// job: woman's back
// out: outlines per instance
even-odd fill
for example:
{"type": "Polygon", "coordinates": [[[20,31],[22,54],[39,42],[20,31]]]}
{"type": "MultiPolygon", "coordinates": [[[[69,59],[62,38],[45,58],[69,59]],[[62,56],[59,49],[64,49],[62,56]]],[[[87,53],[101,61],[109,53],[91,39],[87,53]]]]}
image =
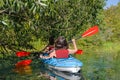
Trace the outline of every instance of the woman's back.
{"type": "Polygon", "coordinates": [[[55,51],[56,57],[57,58],[68,58],[69,52],[67,49],[60,49],[55,51]]]}

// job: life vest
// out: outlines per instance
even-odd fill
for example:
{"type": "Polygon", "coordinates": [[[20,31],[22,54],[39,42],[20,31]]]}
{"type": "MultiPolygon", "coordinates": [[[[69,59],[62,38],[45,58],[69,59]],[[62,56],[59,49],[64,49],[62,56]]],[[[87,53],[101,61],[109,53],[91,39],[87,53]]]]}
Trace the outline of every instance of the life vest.
{"type": "Polygon", "coordinates": [[[49,51],[55,48],[53,47],[55,46],[49,46],[49,50],[48,48],[49,51]]]}
{"type": "Polygon", "coordinates": [[[61,50],[56,50],[55,52],[56,54],[56,58],[68,58],[69,52],[67,49],[59,49],[61,50]]]}

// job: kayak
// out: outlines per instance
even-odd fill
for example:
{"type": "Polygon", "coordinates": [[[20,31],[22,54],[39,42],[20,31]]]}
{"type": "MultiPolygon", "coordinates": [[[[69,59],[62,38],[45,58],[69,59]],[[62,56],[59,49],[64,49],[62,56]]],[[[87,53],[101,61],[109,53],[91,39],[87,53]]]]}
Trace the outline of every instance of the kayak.
{"type": "Polygon", "coordinates": [[[76,73],[80,71],[82,66],[83,66],[83,63],[79,60],[75,58],[71,55],[70,54],[68,58],[59,58],[61,59],[56,58],[42,59],[41,58],[42,62],[46,65],[44,66],[47,66],[47,68],[51,68],[59,71],[63,71],[72,73],[76,73]]]}

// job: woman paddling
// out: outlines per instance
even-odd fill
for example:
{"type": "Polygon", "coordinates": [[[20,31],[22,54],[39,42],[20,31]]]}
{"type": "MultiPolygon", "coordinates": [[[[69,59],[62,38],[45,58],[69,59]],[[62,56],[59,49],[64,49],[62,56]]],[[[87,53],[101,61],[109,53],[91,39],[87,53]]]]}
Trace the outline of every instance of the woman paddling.
{"type": "Polygon", "coordinates": [[[72,41],[74,48],[72,49],[70,49],[66,40],[64,36],[62,36],[58,37],[55,41],[55,46],[54,44],[55,49],[47,56],[40,55],[40,58],[42,58],[46,59],[55,57],[56,58],[68,58],[69,56],[69,54],[73,54],[78,50],[76,44],[75,39],[72,39],[72,41]]]}

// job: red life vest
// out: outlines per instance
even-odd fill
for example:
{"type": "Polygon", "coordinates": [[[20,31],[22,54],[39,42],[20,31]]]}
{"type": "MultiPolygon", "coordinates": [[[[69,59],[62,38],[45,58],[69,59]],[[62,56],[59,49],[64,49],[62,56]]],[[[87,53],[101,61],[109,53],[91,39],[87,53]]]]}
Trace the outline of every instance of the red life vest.
{"type": "Polygon", "coordinates": [[[56,50],[55,52],[56,54],[56,58],[68,58],[69,52],[67,49],[59,49],[61,50],[56,50]]]}
{"type": "Polygon", "coordinates": [[[49,46],[49,51],[55,48],[54,47],[54,46],[49,46]]]}

